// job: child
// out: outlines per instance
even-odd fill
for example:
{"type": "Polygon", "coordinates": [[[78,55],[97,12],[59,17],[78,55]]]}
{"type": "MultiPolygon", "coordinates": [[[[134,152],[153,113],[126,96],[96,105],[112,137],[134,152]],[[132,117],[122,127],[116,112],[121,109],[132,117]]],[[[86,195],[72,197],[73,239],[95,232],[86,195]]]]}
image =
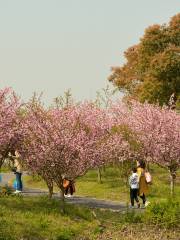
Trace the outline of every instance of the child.
{"type": "Polygon", "coordinates": [[[66,197],[71,197],[75,191],[75,187],[74,182],[75,181],[67,179],[64,175],[63,178],[64,195],[66,197]]]}
{"type": "Polygon", "coordinates": [[[130,191],[131,207],[134,208],[134,199],[137,203],[139,209],[140,208],[140,204],[138,198],[139,182],[139,178],[137,172],[137,168],[133,168],[132,171],[132,173],[129,179],[130,191]]]}

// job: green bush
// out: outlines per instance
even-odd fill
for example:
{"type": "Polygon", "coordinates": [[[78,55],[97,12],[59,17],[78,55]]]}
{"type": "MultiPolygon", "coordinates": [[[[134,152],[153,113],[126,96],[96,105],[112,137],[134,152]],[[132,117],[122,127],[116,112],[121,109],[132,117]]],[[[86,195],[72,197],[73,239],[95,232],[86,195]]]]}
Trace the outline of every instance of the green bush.
{"type": "Polygon", "coordinates": [[[83,208],[79,206],[73,205],[72,204],[70,208],[68,204],[66,204],[65,207],[65,213],[66,215],[71,217],[75,219],[82,219],[88,221],[94,220],[93,219],[93,217],[91,212],[88,208],[84,207],[83,208]]]}
{"type": "Polygon", "coordinates": [[[14,190],[10,187],[6,185],[4,186],[0,186],[0,196],[11,195],[13,191],[14,190]]]}
{"type": "Polygon", "coordinates": [[[141,213],[136,213],[138,212],[130,211],[132,212],[127,212],[123,217],[123,221],[121,222],[128,223],[139,223],[143,222],[143,217],[141,213]]]}
{"type": "Polygon", "coordinates": [[[180,204],[178,201],[169,199],[170,200],[168,200],[161,202],[152,203],[146,210],[144,217],[145,222],[152,223],[150,224],[162,225],[168,228],[175,227],[177,227],[180,221],[180,204]]]}
{"type": "Polygon", "coordinates": [[[56,240],[70,240],[74,237],[72,236],[76,236],[75,235],[71,229],[64,229],[60,235],[58,236],[57,236],[56,240]]]}

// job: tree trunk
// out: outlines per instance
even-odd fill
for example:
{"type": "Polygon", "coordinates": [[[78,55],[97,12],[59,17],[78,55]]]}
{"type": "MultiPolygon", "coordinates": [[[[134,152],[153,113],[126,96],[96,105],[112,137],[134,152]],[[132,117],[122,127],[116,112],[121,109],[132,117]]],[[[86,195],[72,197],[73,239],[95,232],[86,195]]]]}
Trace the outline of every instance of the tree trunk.
{"type": "Polygon", "coordinates": [[[171,197],[174,197],[174,190],[175,184],[176,172],[170,171],[170,185],[171,193],[171,197]]]}
{"type": "Polygon", "coordinates": [[[0,159],[0,170],[3,164],[3,159],[0,159]]]}
{"type": "Polygon", "coordinates": [[[102,168],[104,173],[106,172],[106,168],[104,164],[102,168]]]}
{"type": "Polygon", "coordinates": [[[58,178],[56,182],[55,180],[55,182],[60,190],[60,212],[63,214],[65,214],[65,205],[64,190],[63,183],[63,179],[59,180],[58,178]]]}
{"type": "Polygon", "coordinates": [[[51,200],[53,193],[53,182],[51,183],[47,183],[48,188],[49,192],[49,197],[51,200]]]}
{"type": "Polygon", "coordinates": [[[129,209],[129,189],[128,185],[126,185],[127,187],[127,193],[126,206],[126,212],[128,215],[129,209]]]}
{"type": "Polygon", "coordinates": [[[98,168],[98,183],[100,183],[101,185],[102,181],[102,177],[101,170],[102,169],[98,168]]]}
{"type": "Polygon", "coordinates": [[[53,181],[47,176],[42,176],[43,180],[45,181],[48,188],[49,193],[49,197],[51,200],[53,193],[53,181]]]}
{"type": "Polygon", "coordinates": [[[64,215],[65,213],[65,202],[64,193],[64,189],[62,186],[60,193],[60,213],[61,211],[64,215]]]}
{"type": "Polygon", "coordinates": [[[150,171],[150,165],[148,161],[146,165],[147,166],[147,170],[150,171]]]}

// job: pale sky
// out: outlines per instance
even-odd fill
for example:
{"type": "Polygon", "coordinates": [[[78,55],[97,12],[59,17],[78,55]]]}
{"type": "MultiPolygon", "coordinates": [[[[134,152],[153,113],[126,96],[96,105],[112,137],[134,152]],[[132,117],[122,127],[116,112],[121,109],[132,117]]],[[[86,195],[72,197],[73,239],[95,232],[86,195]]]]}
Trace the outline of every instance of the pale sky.
{"type": "Polygon", "coordinates": [[[150,25],[158,23],[158,24],[167,23],[172,16],[180,12],[180,0],[0,0],[0,89],[10,85],[25,101],[31,97],[33,92],[44,92],[44,100],[46,104],[50,103],[52,99],[61,94],[70,87],[74,96],[78,100],[91,99],[95,97],[97,91],[104,87],[108,84],[107,77],[110,75],[110,66],[118,66],[124,62],[123,53],[128,47],[138,43],[139,39],[144,34],[144,29],[150,25]]]}

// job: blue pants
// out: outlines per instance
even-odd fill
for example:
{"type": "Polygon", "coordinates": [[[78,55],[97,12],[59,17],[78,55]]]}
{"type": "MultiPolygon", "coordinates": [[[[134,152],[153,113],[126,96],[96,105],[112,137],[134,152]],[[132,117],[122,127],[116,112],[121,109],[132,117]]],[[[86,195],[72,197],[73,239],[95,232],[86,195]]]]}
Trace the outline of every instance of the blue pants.
{"type": "Polygon", "coordinates": [[[17,190],[22,191],[22,180],[21,179],[22,173],[17,172],[15,173],[16,175],[17,189],[17,190]]]}

